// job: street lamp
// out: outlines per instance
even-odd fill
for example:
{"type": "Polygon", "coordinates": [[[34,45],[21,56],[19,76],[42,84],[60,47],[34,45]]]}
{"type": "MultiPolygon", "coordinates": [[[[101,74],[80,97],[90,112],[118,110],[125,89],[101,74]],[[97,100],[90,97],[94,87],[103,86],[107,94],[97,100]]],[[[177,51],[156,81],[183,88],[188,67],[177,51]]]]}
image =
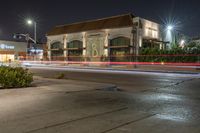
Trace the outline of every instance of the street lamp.
{"type": "MultiPolygon", "coordinates": [[[[28,25],[33,25],[34,27],[34,41],[35,45],[37,45],[37,25],[36,21],[34,21],[30,19],[28,19],[27,22],[28,25]]],[[[34,47],[36,53],[36,46],[34,47]]],[[[34,55],[34,59],[35,61],[35,57],[34,55]]]]}
{"type": "Polygon", "coordinates": [[[175,28],[174,25],[169,24],[167,25],[166,26],[165,33],[166,31],[165,36],[165,41],[169,42],[169,47],[171,47],[172,42],[173,44],[173,40],[174,36],[173,38],[174,28],[175,28]]]}
{"type": "Polygon", "coordinates": [[[37,44],[37,23],[36,22],[31,20],[32,19],[28,19],[27,22],[28,25],[34,25],[34,40],[35,42],[33,43],[37,44]]]}
{"type": "Polygon", "coordinates": [[[172,25],[168,25],[167,27],[167,31],[172,31],[174,27],[172,25]]]}
{"type": "Polygon", "coordinates": [[[184,48],[186,41],[183,39],[181,39],[180,42],[180,47],[184,48]]]}

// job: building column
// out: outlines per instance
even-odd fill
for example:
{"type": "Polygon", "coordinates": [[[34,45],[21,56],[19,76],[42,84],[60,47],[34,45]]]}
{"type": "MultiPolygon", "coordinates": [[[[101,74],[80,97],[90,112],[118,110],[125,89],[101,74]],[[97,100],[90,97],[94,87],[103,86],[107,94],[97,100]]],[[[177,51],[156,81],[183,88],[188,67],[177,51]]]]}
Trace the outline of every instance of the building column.
{"type": "Polygon", "coordinates": [[[130,54],[133,55],[134,53],[134,38],[133,34],[131,34],[130,41],[130,54]]]}
{"type": "Polygon", "coordinates": [[[106,32],[104,46],[104,56],[108,57],[109,55],[109,34],[110,33],[106,32]]]}
{"type": "Polygon", "coordinates": [[[51,60],[51,42],[52,41],[48,40],[47,45],[47,56],[49,60],[50,62],[51,60]]]}
{"type": "Polygon", "coordinates": [[[137,28],[137,33],[136,46],[136,53],[137,57],[139,54],[139,46],[141,41],[139,40],[141,40],[140,31],[138,27],[137,28]]]}
{"type": "MultiPolygon", "coordinates": [[[[133,40],[132,38],[133,42],[133,55],[134,55],[132,60],[135,62],[138,62],[138,58],[137,57],[139,53],[139,36],[140,36],[139,32],[139,28],[136,24],[135,26],[133,26],[132,32],[133,40]]],[[[138,65],[134,65],[135,69],[137,66],[138,65]]]]}
{"type": "Polygon", "coordinates": [[[87,47],[86,44],[87,46],[86,41],[86,33],[84,33],[86,32],[82,33],[82,37],[83,47],[83,52],[82,56],[84,57],[84,61],[86,61],[86,51],[87,53],[86,48],[87,47]]]}
{"type": "Polygon", "coordinates": [[[63,41],[64,47],[64,61],[67,61],[68,60],[67,55],[68,55],[67,46],[67,35],[64,35],[63,41]]]}

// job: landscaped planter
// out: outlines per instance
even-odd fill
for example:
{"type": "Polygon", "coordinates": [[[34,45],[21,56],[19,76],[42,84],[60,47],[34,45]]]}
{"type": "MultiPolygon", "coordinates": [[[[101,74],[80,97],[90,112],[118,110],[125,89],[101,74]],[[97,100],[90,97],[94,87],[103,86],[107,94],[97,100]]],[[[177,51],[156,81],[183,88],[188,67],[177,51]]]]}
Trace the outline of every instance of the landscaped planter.
{"type": "Polygon", "coordinates": [[[0,87],[4,89],[5,88],[16,88],[29,87],[33,81],[33,74],[28,71],[28,69],[24,69],[20,67],[15,68],[3,66],[0,66],[0,87]]]}

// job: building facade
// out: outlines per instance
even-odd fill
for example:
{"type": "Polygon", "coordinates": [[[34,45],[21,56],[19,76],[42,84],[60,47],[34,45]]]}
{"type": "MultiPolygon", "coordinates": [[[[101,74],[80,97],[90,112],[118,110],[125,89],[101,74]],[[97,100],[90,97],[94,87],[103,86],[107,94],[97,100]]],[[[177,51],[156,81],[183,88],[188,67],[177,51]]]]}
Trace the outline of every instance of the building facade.
{"type": "Polygon", "coordinates": [[[126,14],[124,15],[114,16],[112,17],[83,22],[70,24],[61,26],[57,26],[47,33],[47,40],[48,38],[47,45],[47,55],[49,60],[79,61],[91,61],[95,62],[104,61],[132,61],[134,56],[138,55],[140,49],[150,47],[148,48],[154,47],[163,48],[159,24],[137,17],[136,17],[131,14],[126,14]]]}
{"type": "Polygon", "coordinates": [[[19,42],[9,41],[0,40],[0,62],[8,62],[17,60],[26,58],[27,48],[27,43],[23,42],[19,42]]]}

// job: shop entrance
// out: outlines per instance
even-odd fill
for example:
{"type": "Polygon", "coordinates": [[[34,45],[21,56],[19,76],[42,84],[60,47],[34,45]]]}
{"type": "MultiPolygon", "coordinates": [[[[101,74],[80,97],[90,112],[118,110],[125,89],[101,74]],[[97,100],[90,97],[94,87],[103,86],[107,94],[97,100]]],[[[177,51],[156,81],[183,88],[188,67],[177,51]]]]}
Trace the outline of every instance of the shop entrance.
{"type": "Polygon", "coordinates": [[[15,57],[13,54],[0,54],[0,62],[5,62],[14,61],[15,57]]]}

